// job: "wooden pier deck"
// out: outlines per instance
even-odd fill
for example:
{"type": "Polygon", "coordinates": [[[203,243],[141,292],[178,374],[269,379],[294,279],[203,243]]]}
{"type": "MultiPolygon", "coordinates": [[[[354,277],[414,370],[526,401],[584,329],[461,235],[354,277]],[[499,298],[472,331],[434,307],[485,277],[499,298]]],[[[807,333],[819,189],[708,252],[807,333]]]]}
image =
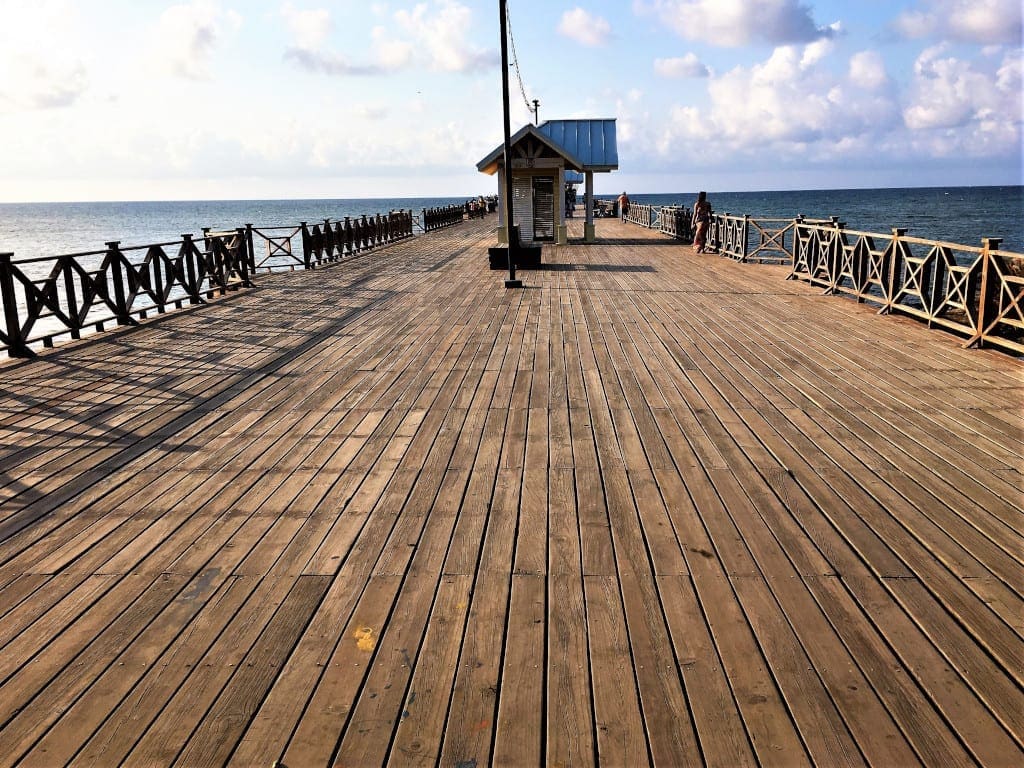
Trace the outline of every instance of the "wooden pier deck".
{"type": "Polygon", "coordinates": [[[1024,366],[1004,353],[960,349],[958,339],[783,279],[785,270],[699,255],[657,234],[615,221],[598,221],[599,244],[545,248],[546,270],[523,273],[526,289],[509,291],[485,263],[494,217],[408,240],[329,269],[261,277],[254,291],[0,367],[0,766],[83,766],[479,766],[1023,765],[1024,761],[1024,553],[1021,458],[1024,448],[1024,366]]]}

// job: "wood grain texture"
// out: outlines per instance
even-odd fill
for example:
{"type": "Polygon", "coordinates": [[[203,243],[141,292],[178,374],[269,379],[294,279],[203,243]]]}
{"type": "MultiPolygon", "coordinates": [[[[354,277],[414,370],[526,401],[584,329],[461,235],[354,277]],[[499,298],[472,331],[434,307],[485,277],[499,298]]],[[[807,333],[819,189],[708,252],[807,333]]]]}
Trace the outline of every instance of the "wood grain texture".
{"type": "Polygon", "coordinates": [[[494,217],[430,232],[315,271],[259,276],[256,289],[126,330],[58,347],[32,362],[0,365],[0,766],[384,765],[725,766],[1024,764],[1024,484],[1022,480],[1024,366],[1005,353],[963,349],[956,339],[785,279],[787,269],[700,255],[662,235],[614,220],[598,221],[598,243],[544,247],[545,269],[523,272],[524,290],[507,290],[486,264],[494,217]]]}

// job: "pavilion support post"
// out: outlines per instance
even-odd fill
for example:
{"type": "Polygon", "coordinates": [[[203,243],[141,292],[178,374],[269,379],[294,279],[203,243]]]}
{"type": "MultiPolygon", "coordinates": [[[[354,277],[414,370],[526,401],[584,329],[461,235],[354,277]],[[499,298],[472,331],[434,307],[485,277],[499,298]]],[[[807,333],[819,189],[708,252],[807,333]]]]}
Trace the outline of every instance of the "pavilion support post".
{"type": "Polygon", "coordinates": [[[498,185],[498,205],[497,210],[498,216],[497,239],[499,245],[508,243],[508,234],[506,222],[505,183],[505,174],[503,166],[499,166],[497,171],[498,185]]]}
{"type": "Polygon", "coordinates": [[[559,167],[556,178],[556,194],[557,198],[556,205],[557,216],[556,223],[556,244],[564,246],[567,242],[567,228],[565,214],[565,171],[564,167],[559,167]]]}
{"type": "Polygon", "coordinates": [[[593,190],[593,171],[585,171],[585,205],[584,242],[591,243],[595,241],[595,234],[593,217],[594,215],[593,190]]]}

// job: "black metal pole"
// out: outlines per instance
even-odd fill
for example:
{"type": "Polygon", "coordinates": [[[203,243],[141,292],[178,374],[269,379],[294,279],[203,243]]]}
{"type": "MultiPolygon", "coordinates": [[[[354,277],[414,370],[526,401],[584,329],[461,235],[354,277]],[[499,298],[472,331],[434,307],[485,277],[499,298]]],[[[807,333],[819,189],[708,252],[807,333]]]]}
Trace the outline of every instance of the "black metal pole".
{"type": "Polygon", "coordinates": [[[505,283],[506,288],[522,287],[522,282],[516,279],[515,270],[515,253],[519,242],[514,242],[513,231],[513,214],[511,144],[509,91],[506,0],[499,0],[500,31],[501,37],[502,94],[503,108],[504,132],[504,184],[505,216],[507,236],[509,277],[505,283]]]}

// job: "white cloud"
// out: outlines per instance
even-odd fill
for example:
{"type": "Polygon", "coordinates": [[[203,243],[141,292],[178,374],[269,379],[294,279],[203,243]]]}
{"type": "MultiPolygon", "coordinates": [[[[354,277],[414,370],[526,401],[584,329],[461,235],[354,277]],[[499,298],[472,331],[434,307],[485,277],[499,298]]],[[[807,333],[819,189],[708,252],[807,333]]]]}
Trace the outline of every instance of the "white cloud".
{"type": "Polygon", "coordinates": [[[331,30],[330,12],[325,9],[296,10],[291,3],[286,3],[282,8],[281,13],[290,32],[292,41],[292,47],[310,51],[314,51],[320,48],[327,40],[331,30]]]}
{"type": "Polygon", "coordinates": [[[290,33],[291,41],[283,57],[310,71],[331,75],[372,75],[388,71],[389,67],[385,64],[353,64],[347,57],[330,50],[324,50],[323,46],[330,40],[333,27],[330,11],[321,8],[298,10],[289,2],[282,7],[281,13],[290,33]]]}
{"type": "Polygon", "coordinates": [[[654,15],[684,38],[710,44],[729,47],[743,46],[753,42],[786,43],[810,42],[822,37],[832,37],[838,32],[835,25],[822,27],[815,22],[808,7],[797,0],[634,0],[634,8],[637,13],[654,15]]]}
{"type": "MultiPolygon", "coordinates": [[[[327,47],[331,38],[332,22],[330,12],[325,9],[297,11],[288,3],[282,10],[291,32],[291,43],[285,52],[285,58],[310,71],[339,76],[380,75],[420,66],[433,71],[452,72],[473,72],[482,67],[493,67],[497,62],[497,55],[491,50],[478,47],[471,40],[472,10],[454,0],[437,0],[431,4],[421,3],[408,10],[403,9],[394,12],[388,24],[375,26],[370,33],[371,52],[368,61],[356,62],[350,56],[327,47]]],[[[374,12],[383,13],[386,9],[380,5],[374,12]]]]}
{"type": "MultiPolygon", "coordinates": [[[[828,59],[833,53],[830,46],[817,42],[802,46],[780,46],[765,60],[750,67],[738,66],[722,74],[711,74],[707,82],[709,107],[675,106],[669,125],[657,143],[663,154],[693,153],[698,159],[708,153],[723,157],[771,155],[781,162],[787,157],[841,156],[871,145],[871,139],[900,125],[898,106],[890,93],[865,91],[860,80],[833,75],[828,59]]],[[[859,72],[869,60],[861,56],[854,70],[859,72]]]]}
{"type": "Polygon", "coordinates": [[[576,7],[571,10],[564,12],[558,26],[558,33],[583,45],[591,47],[598,47],[606,44],[611,33],[611,27],[608,21],[602,17],[594,15],[580,7],[576,7]]]}
{"type": "Polygon", "coordinates": [[[659,76],[667,78],[697,78],[708,77],[710,73],[706,65],[701,62],[693,52],[689,52],[685,56],[665,59],[655,59],[653,67],[655,71],[659,76]]]}
{"type": "Polygon", "coordinates": [[[844,63],[831,61],[836,52],[809,45],[777,47],[767,59],[751,66],[739,66],[720,74],[712,72],[707,80],[707,104],[676,105],[671,111],[670,119],[653,143],[663,157],[686,157],[692,166],[718,164],[735,167],[743,159],[753,165],[771,163],[777,168],[812,164],[933,162],[939,159],[1002,158],[1020,165],[1023,111],[1021,51],[1016,49],[999,60],[979,54],[975,60],[951,56],[948,44],[928,48],[915,62],[912,79],[903,95],[896,89],[877,50],[859,51],[844,63]]]}
{"type": "Polygon", "coordinates": [[[413,59],[415,51],[415,46],[407,41],[390,37],[385,27],[378,26],[373,29],[371,35],[374,42],[377,59],[383,69],[390,71],[395,71],[408,66],[413,59]]]}
{"type": "MultiPolygon", "coordinates": [[[[800,61],[800,68],[806,70],[821,61],[833,51],[834,47],[834,41],[830,38],[821,38],[807,44],[804,48],[800,61]]],[[[838,30],[838,25],[833,25],[833,30],[838,30]]]]}
{"type": "Polygon", "coordinates": [[[1020,0],[919,0],[918,5],[915,9],[900,14],[895,23],[896,29],[909,38],[931,37],[984,44],[1006,43],[1020,45],[1022,37],[1022,14],[1020,0]]]}
{"type": "Polygon", "coordinates": [[[377,121],[382,120],[389,115],[389,110],[386,105],[377,103],[365,104],[356,105],[353,110],[354,114],[368,121],[377,121]]]}
{"type": "Polygon", "coordinates": [[[242,19],[236,12],[222,9],[215,0],[195,0],[191,3],[171,6],[160,15],[155,34],[155,53],[162,66],[173,74],[190,79],[202,80],[210,77],[209,65],[216,47],[224,37],[240,27],[242,19]]]}
{"type": "Polygon", "coordinates": [[[884,86],[888,81],[888,76],[886,72],[884,61],[880,53],[873,50],[865,50],[852,55],[849,64],[848,77],[852,84],[862,89],[873,90],[884,86]]]}
{"type": "Polygon", "coordinates": [[[470,41],[471,9],[453,0],[437,0],[432,7],[425,3],[418,4],[410,11],[401,10],[394,14],[395,21],[406,32],[414,48],[425,52],[428,66],[435,71],[460,72],[470,72],[485,66],[493,66],[498,59],[492,50],[481,48],[470,41]]]}
{"type": "Polygon", "coordinates": [[[0,113],[9,109],[50,109],[72,106],[88,88],[89,78],[82,62],[74,59],[61,61],[54,56],[7,52],[0,55],[0,113]]]}
{"type": "MultiPolygon", "coordinates": [[[[1020,60],[1008,57],[995,76],[978,69],[971,62],[944,55],[948,46],[940,45],[926,49],[915,62],[911,101],[904,111],[905,122],[910,129],[965,128],[1006,111],[1007,106],[1020,100],[1020,60]]],[[[1016,117],[1012,114],[1005,114],[1006,123],[1020,122],[1019,109],[1016,117]]]]}
{"type": "Polygon", "coordinates": [[[88,89],[90,82],[89,72],[82,56],[78,51],[77,17],[75,6],[59,0],[42,0],[32,3],[1,0],[0,5],[0,84],[0,112],[62,108],[73,105],[88,89]],[[39,45],[38,30],[45,30],[46,45],[39,45]]]}

